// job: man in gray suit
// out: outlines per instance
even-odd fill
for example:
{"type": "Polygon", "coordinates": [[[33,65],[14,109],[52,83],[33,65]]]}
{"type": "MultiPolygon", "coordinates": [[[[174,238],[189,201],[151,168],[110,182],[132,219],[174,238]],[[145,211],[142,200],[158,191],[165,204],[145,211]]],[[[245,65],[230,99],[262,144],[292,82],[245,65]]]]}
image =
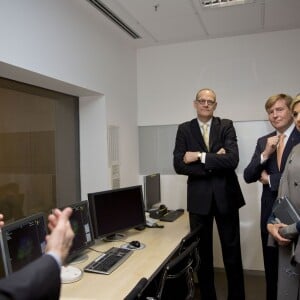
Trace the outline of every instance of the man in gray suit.
{"type": "Polygon", "coordinates": [[[213,90],[206,88],[198,92],[194,101],[194,107],[197,113],[197,118],[179,125],[177,133],[174,154],[174,166],[176,173],[188,176],[187,185],[187,207],[189,214],[190,226],[192,230],[198,226],[201,226],[199,253],[200,257],[200,265],[198,276],[202,300],[216,300],[216,292],[214,284],[213,253],[213,222],[215,218],[218,229],[228,284],[228,299],[244,300],[245,296],[244,289],[244,282],[240,243],[239,208],[245,204],[244,200],[235,171],[239,161],[239,155],[235,130],[231,120],[214,117],[213,114],[217,106],[216,95],[213,90]]]}

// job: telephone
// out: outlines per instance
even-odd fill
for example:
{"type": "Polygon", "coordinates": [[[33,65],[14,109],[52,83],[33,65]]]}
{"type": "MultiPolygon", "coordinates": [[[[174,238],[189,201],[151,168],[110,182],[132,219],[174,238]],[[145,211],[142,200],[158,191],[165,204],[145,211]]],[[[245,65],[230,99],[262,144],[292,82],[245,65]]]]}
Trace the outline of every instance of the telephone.
{"type": "Polygon", "coordinates": [[[146,223],[146,227],[153,228],[164,228],[164,226],[157,223],[157,219],[154,219],[150,217],[150,214],[147,210],[147,212],[145,212],[146,223]]]}
{"type": "Polygon", "coordinates": [[[146,214],[146,227],[153,228],[164,228],[164,226],[157,223],[157,220],[150,217],[148,211],[146,214]]]}
{"type": "Polygon", "coordinates": [[[151,218],[155,219],[159,219],[168,212],[168,208],[163,204],[161,204],[158,208],[154,208],[149,210],[149,214],[151,218]]]}
{"type": "Polygon", "coordinates": [[[146,224],[148,227],[152,227],[155,226],[156,222],[156,219],[150,218],[152,217],[147,216],[146,219],[146,224]]]}

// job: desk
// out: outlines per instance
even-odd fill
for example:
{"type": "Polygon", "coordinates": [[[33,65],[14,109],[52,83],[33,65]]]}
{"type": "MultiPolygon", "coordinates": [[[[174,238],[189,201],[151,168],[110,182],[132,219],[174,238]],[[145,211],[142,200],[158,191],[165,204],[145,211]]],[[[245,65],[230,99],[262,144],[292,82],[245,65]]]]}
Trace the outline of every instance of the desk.
{"type": "MultiPolygon", "coordinates": [[[[150,280],[174,252],[182,238],[189,232],[188,214],[186,213],[175,221],[170,223],[164,221],[164,228],[147,228],[143,231],[131,230],[127,231],[126,241],[138,240],[146,246],[144,249],[136,250],[125,262],[109,275],[105,275],[89,273],[84,272],[82,279],[77,282],[69,284],[62,284],[61,296],[60,300],[75,300],[79,299],[94,300],[98,299],[105,300],[122,300],[143,276],[150,280]]],[[[125,243],[121,241],[115,242],[108,242],[98,241],[92,248],[102,251],[104,251],[114,246],[118,247],[125,243]]],[[[94,251],[88,251],[88,260],[74,266],[81,268],[85,266],[96,257],[101,254],[94,251]]]]}

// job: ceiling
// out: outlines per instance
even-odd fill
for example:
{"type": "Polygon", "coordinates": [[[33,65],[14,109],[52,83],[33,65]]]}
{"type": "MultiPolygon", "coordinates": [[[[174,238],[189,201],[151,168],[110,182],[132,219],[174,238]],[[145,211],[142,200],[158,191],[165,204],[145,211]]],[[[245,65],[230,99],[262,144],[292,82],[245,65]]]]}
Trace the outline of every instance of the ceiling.
{"type": "Polygon", "coordinates": [[[231,6],[209,8],[201,6],[202,0],[97,0],[106,6],[136,33],[141,37],[135,40],[113,22],[109,21],[117,30],[128,36],[137,47],[144,47],[183,42],[257,33],[300,28],[300,0],[255,0],[251,3],[231,6]]]}

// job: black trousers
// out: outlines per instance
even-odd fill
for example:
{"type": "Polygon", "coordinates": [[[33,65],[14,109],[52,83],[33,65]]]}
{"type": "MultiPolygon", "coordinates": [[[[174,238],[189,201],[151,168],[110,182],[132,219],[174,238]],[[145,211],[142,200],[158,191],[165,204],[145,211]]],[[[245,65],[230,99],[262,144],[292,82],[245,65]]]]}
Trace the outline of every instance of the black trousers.
{"type": "Polygon", "coordinates": [[[214,208],[210,215],[189,214],[190,224],[191,230],[200,225],[202,225],[202,229],[200,235],[199,251],[200,259],[200,266],[198,272],[198,278],[201,296],[201,300],[217,300],[214,280],[213,247],[213,222],[215,218],[220,239],[225,270],[226,271],[228,292],[228,300],[245,300],[244,280],[241,254],[240,239],[239,215],[238,210],[229,214],[219,214],[214,208]]]}
{"type": "Polygon", "coordinates": [[[264,231],[261,231],[261,235],[263,254],[264,267],[265,271],[266,289],[266,300],[276,300],[277,298],[277,292],[278,272],[278,261],[279,257],[278,252],[279,252],[278,247],[273,247],[267,246],[268,240],[268,232],[264,231]]]}

